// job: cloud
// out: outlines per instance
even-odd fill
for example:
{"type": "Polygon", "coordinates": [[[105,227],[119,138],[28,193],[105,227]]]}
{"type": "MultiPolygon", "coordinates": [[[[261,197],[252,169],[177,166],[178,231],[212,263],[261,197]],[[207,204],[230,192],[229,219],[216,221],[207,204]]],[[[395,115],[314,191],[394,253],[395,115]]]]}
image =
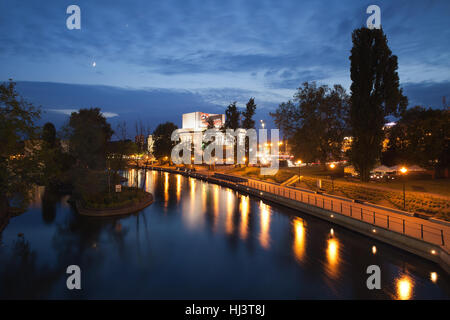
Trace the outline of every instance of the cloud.
{"type": "MultiPolygon", "coordinates": [[[[331,85],[338,82],[348,89],[350,84],[349,63],[352,30],[364,25],[367,18],[366,9],[370,2],[345,1],[262,1],[258,0],[238,1],[209,1],[205,2],[178,0],[159,1],[135,0],[131,2],[99,0],[94,1],[78,0],[82,18],[81,30],[69,31],[65,25],[67,1],[53,0],[44,1],[0,1],[0,79],[12,78],[19,80],[127,87],[139,90],[150,87],[167,89],[179,99],[181,93],[210,104],[234,100],[245,101],[248,93],[260,99],[267,108],[291,97],[296,88],[306,80],[331,85]],[[91,68],[92,60],[97,62],[96,68],[91,68]]],[[[402,83],[443,83],[450,80],[450,20],[447,13],[450,9],[450,1],[381,1],[377,3],[382,9],[382,26],[388,37],[389,46],[399,59],[399,74],[402,83]]],[[[73,107],[72,98],[88,106],[104,103],[94,95],[87,94],[91,100],[76,98],[72,92],[63,105],[54,103],[48,98],[48,105],[58,105],[66,109],[73,107]]],[[[127,105],[125,110],[107,109],[111,113],[136,112],[142,107],[141,102],[127,105]]],[[[427,93],[419,90],[424,97],[416,100],[426,100],[427,93]]]]}
{"type": "Polygon", "coordinates": [[[404,93],[409,99],[409,107],[412,107],[418,105],[426,107],[439,108],[443,108],[443,97],[447,98],[446,99],[447,105],[450,105],[450,81],[443,82],[431,82],[411,83],[407,83],[403,85],[404,93]]]}
{"type": "MultiPolygon", "coordinates": [[[[78,112],[79,109],[45,109],[48,110],[48,111],[60,113],[66,115],[70,115],[74,112],[78,112]]],[[[108,112],[104,112],[104,111],[100,113],[106,118],[110,118],[117,117],[120,115],[118,113],[108,112]]]]}

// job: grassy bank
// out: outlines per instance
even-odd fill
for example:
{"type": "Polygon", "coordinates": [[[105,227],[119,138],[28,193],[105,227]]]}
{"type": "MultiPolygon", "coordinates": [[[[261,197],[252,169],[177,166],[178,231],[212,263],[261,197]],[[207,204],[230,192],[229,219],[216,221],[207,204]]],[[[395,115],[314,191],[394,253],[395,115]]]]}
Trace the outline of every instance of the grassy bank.
{"type": "MultiPolygon", "coordinates": [[[[350,180],[343,178],[334,179],[333,184],[330,178],[330,172],[324,171],[318,167],[301,167],[302,181],[294,186],[309,189],[315,191],[319,190],[317,182],[320,178],[322,182],[322,188],[326,193],[333,194],[353,199],[361,200],[388,207],[403,210],[403,184],[401,181],[383,182],[362,182],[350,180]]],[[[432,216],[450,221],[450,183],[449,179],[429,180],[418,180],[408,179],[406,182],[406,211],[418,213],[428,216],[432,216]]],[[[272,182],[281,183],[298,174],[298,168],[280,168],[276,175],[264,176],[259,174],[260,168],[246,167],[248,168],[235,168],[227,170],[227,172],[248,177],[272,182]]]]}

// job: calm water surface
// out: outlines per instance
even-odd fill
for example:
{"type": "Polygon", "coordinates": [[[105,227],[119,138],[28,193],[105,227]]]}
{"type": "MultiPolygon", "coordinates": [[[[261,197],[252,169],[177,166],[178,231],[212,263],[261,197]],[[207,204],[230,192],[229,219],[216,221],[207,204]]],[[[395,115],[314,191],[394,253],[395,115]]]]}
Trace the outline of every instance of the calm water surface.
{"type": "Polygon", "coordinates": [[[12,219],[0,237],[0,298],[114,298],[201,299],[232,298],[284,299],[448,299],[450,295],[449,278],[437,265],[390,246],[313,217],[240,194],[230,189],[178,175],[151,171],[147,173],[146,189],[153,193],[155,200],[153,204],[137,214],[118,218],[93,218],[79,216],[67,203],[68,196],[58,197],[41,192],[27,212],[12,219]],[[66,267],[73,264],[79,265],[82,272],[82,291],[66,290],[66,267]],[[366,267],[372,264],[380,265],[382,277],[382,290],[368,290],[366,286],[366,267]]]}

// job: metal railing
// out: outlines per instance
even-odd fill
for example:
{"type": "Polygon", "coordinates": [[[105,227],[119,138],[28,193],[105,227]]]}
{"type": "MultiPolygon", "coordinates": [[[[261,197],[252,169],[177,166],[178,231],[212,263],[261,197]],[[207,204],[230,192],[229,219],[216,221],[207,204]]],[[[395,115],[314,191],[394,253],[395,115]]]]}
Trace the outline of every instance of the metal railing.
{"type": "Polygon", "coordinates": [[[373,208],[360,203],[354,203],[349,200],[342,200],[324,195],[281,186],[272,183],[260,182],[251,180],[241,184],[254,189],[286,198],[317,207],[330,211],[331,215],[338,214],[346,216],[372,225],[374,228],[372,232],[377,232],[377,228],[381,228],[399,233],[437,245],[446,247],[448,237],[448,233],[442,229],[430,225],[430,222],[419,223],[408,217],[399,217],[400,214],[389,214],[389,212],[378,208],[373,208]]]}

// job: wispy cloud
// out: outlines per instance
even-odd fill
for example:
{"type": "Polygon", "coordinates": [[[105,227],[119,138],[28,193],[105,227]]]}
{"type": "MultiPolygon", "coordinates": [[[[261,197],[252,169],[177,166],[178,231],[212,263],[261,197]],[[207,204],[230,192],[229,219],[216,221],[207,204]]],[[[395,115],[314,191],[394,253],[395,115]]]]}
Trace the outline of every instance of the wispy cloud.
{"type": "MultiPolygon", "coordinates": [[[[70,115],[74,112],[78,112],[78,109],[45,109],[52,112],[60,113],[66,115],[70,115]]],[[[103,111],[102,114],[105,118],[112,118],[117,117],[120,115],[117,113],[111,112],[107,112],[103,111]]]]}
{"type": "MultiPolygon", "coordinates": [[[[352,30],[365,24],[367,18],[366,9],[370,2],[350,1],[262,1],[258,0],[236,1],[192,1],[176,0],[160,1],[136,0],[130,1],[80,0],[82,29],[77,31],[67,31],[65,24],[67,1],[54,0],[43,1],[0,1],[0,79],[58,82],[95,85],[99,84],[138,89],[151,87],[204,93],[208,101],[224,103],[229,100],[244,100],[248,93],[272,106],[289,98],[302,82],[315,80],[328,85],[340,83],[348,89],[350,84],[349,65],[352,30]]],[[[391,49],[399,57],[399,73],[401,83],[450,82],[450,34],[450,1],[399,0],[395,1],[380,0],[376,3],[382,8],[382,26],[387,35],[391,49]]]]}

